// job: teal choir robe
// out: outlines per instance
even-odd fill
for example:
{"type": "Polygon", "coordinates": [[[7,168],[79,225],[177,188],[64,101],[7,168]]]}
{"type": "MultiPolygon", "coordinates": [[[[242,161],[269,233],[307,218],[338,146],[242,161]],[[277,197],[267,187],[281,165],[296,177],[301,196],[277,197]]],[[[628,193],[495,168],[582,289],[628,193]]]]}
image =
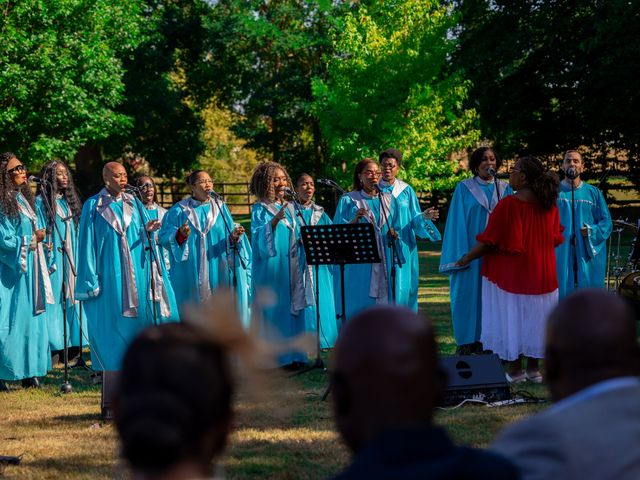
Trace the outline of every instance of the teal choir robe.
{"type": "MultiPolygon", "coordinates": [[[[452,321],[455,340],[457,345],[465,345],[480,341],[481,327],[482,300],[481,277],[480,273],[481,259],[473,260],[468,267],[458,268],[454,264],[477,243],[476,236],[485,230],[490,212],[494,209],[498,201],[493,181],[485,181],[476,176],[462,181],[456,186],[449,209],[446,222],[439,271],[450,276],[450,301],[452,321]]],[[[513,193],[511,186],[500,180],[499,185],[500,199],[513,193]]]]}
{"type": "MultiPolygon", "coordinates": [[[[151,205],[145,205],[146,213],[147,217],[151,220],[158,220],[162,224],[164,217],[168,210],[155,203],[151,205]]],[[[170,257],[169,250],[159,245],[158,240],[159,232],[153,232],[153,239],[156,244],[158,251],[159,259],[164,262],[167,272],[170,268],[170,257]]]]}
{"type": "Polygon", "coordinates": [[[119,370],[122,358],[129,343],[141,329],[154,324],[154,313],[156,323],[175,321],[179,318],[173,290],[166,274],[150,268],[150,258],[146,250],[147,240],[145,226],[149,219],[141,202],[125,192],[114,198],[103,188],[98,194],[88,199],[84,204],[79,227],[77,276],[75,291],[76,299],[83,301],[86,314],[92,352],[92,369],[97,370],[119,370]],[[156,294],[153,299],[150,278],[153,273],[156,294]]]}
{"type": "MultiPolygon", "coordinates": [[[[395,242],[397,253],[397,262],[395,278],[395,304],[406,306],[418,312],[419,264],[417,241],[417,237],[434,242],[441,240],[441,235],[434,223],[422,214],[417,196],[413,188],[401,180],[397,179],[391,185],[382,179],[379,183],[382,190],[386,210],[389,214],[389,223],[399,236],[395,242]]],[[[392,251],[388,241],[384,241],[387,248],[387,267],[389,278],[389,285],[393,286],[391,274],[392,262],[392,251]]]]}
{"type": "MultiPolygon", "coordinates": [[[[269,203],[257,202],[252,206],[251,237],[253,256],[253,307],[256,311],[254,317],[260,320],[259,330],[262,337],[270,341],[285,341],[305,332],[315,331],[315,327],[310,324],[309,317],[305,312],[305,308],[314,304],[313,289],[310,283],[304,281],[303,268],[304,255],[299,239],[299,225],[292,204],[287,204],[285,216],[273,229],[270,222],[282,207],[280,203],[269,203]],[[270,293],[273,297],[266,300],[270,293]]],[[[296,362],[307,362],[306,352],[289,351],[279,355],[278,364],[283,366],[296,362]]]]}
{"type": "MultiPolygon", "coordinates": [[[[307,330],[315,332],[318,328],[316,315],[318,302],[320,310],[319,320],[320,320],[319,330],[320,348],[333,348],[338,334],[333,283],[333,266],[325,265],[318,266],[318,275],[316,279],[316,266],[306,265],[306,256],[302,256],[301,267],[306,282],[310,281],[312,286],[315,299],[316,287],[318,291],[318,298],[313,305],[306,307],[304,311],[307,318],[307,330]]],[[[332,221],[325,212],[323,208],[313,202],[306,206],[297,206],[304,221],[304,225],[312,226],[331,225],[332,221]]]]}
{"type": "Polygon", "coordinates": [[[45,375],[51,364],[48,334],[45,311],[54,301],[42,242],[36,243],[35,230],[44,227],[38,223],[37,215],[21,194],[16,193],[21,215],[13,220],[0,212],[0,279],[2,286],[0,290],[0,380],[16,380],[45,375]]]}
{"type": "Polygon", "coordinates": [[[232,288],[234,276],[236,280],[236,295],[239,312],[244,325],[248,326],[249,316],[251,269],[251,248],[245,234],[240,238],[236,252],[229,241],[229,236],[235,225],[227,206],[224,202],[217,203],[212,199],[202,202],[189,197],[173,205],[164,217],[159,236],[159,243],[169,251],[170,263],[170,275],[178,304],[181,308],[186,303],[198,303],[205,300],[220,287],[232,288]],[[187,222],[191,233],[183,244],[177,244],[176,235],[180,227],[187,222]]]}
{"type": "Polygon", "coordinates": [[[55,303],[48,308],[46,312],[49,341],[51,350],[62,350],[64,346],[64,320],[63,301],[66,301],[67,345],[72,346],[88,345],[88,335],[86,323],[86,315],[82,311],[82,341],[80,337],[80,317],[82,304],[75,299],[74,294],[76,278],[70,265],[61,251],[62,242],[60,236],[64,241],[74,266],[77,266],[77,227],[66,199],[61,194],[56,198],[55,204],[50,207],[54,209],[55,221],[60,235],[56,232],[55,227],[48,222],[47,208],[43,198],[40,194],[36,199],[36,209],[40,224],[46,225],[47,231],[45,239],[45,251],[55,303]],[[66,275],[65,282],[66,293],[62,291],[63,275],[63,269],[66,275]]]}
{"type": "MultiPolygon", "coordinates": [[[[575,206],[575,222],[577,246],[578,288],[604,288],[605,274],[607,257],[606,250],[606,243],[612,231],[612,220],[603,195],[595,186],[583,182],[574,190],[575,206]],[[588,237],[583,237],[580,231],[584,224],[588,228],[588,237]]],[[[572,199],[571,194],[571,186],[561,181],[559,196],[557,203],[560,215],[561,224],[564,228],[563,234],[565,239],[563,243],[556,248],[556,260],[560,298],[564,297],[574,290],[573,259],[573,247],[569,244],[573,230],[571,212],[572,199]]]]}
{"type": "MultiPolygon", "coordinates": [[[[345,193],[340,199],[333,220],[335,224],[348,224],[354,219],[359,208],[367,209],[367,215],[359,219],[359,223],[367,223],[373,224],[381,262],[370,264],[354,264],[346,265],[344,269],[344,279],[346,322],[360,311],[377,304],[388,304],[390,297],[389,282],[387,262],[388,256],[386,244],[388,228],[386,220],[380,213],[380,200],[377,196],[372,197],[361,190],[345,193]]],[[[340,270],[336,266],[334,273],[335,304],[337,313],[342,315],[340,270]]]]}

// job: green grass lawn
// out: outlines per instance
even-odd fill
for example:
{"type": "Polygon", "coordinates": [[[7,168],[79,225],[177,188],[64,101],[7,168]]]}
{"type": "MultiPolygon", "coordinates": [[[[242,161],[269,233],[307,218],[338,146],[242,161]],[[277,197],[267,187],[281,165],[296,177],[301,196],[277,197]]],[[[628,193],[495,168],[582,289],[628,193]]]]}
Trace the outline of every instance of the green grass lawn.
{"type": "MultiPolygon", "coordinates": [[[[91,384],[89,374],[74,370],[70,377],[75,392],[65,395],[58,393],[63,371],[58,368],[45,377],[42,390],[24,390],[13,383],[11,392],[0,395],[0,455],[22,456],[21,466],[7,466],[1,474],[6,478],[39,479],[121,478],[125,469],[119,464],[117,440],[113,425],[100,423],[100,387],[91,384]]],[[[226,454],[221,461],[227,479],[251,478],[302,479],[324,478],[338,471],[348,462],[349,456],[334,429],[328,402],[320,401],[329,380],[325,371],[316,370],[300,376],[288,377],[275,373],[270,375],[271,388],[256,398],[241,390],[237,396],[235,426],[226,454]]],[[[472,405],[437,413],[435,422],[446,427],[456,441],[478,447],[485,447],[503,426],[547,406],[537,404],[494,408],[472,405]]],[[[420,309],[435,324],[441,353],[450,355],[455,349],[450,322],[448,278],[437,273],[440,245],[422,243],[420,249],[421,274],[420,309]]],[[[544,386],[526,384],[525,390],[538,397],[548,397],[544,386]]],[[[327,363],[331,362],[330,355],[324,355],[327,363]]]]}

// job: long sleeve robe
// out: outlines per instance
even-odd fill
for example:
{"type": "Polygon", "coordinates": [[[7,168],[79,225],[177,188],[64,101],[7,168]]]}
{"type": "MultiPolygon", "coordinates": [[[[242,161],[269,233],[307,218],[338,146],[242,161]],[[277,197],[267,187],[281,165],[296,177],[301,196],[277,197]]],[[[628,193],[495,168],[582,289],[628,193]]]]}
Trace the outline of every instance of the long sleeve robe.
{"type": "MultiPolygon", "coordinates": [[[[251,222],[253,262],[253,306],[262,322],[259,329],[261,337],[273,341],[286,340],[309,330],[308,317],[305,313],[305,308],[313,303],[313,291],[305,285],[301,266],[301,262],[304,256],[298,238],[298,224],[291,204],[287,204],[285,217],[272,229],[271,222],[282,206],[278,204],[257,202],[253,205],[251,222]],[[264,302],[265,292],[270,292],[274,297],[271,303],[264,302]]],[[[297,362],[306,362],[307,358],[306,352],[288,351],[279,356],[278,363],[282,366],[297,362]]]]}
{"type": "Polygon", "coordinates": [[[159,234],[159,242],[169,253],[171,265],[170,274],[178,305],[181,306],[188,302],[200,302],[206,299],[220,286],[232,288],[234,275],[236,279],[236,296],[240,315],[246,326],[249,320],[250,285],[251,277],[251,248],[245,234],[240,238],[237,253],[233,251],[229,242],[229,233],[234,227],[233,219],[225,203],[221,203],[219,207],[212,199],[202,203],[190,197],[175,204],[163,218],[163,224],[159,234]],[[190,234],[184,243],[178,244],[176,235],[180,227],[187,222],[190,228],[190,234]]]}
{"type": "Polygon", "coordinates": [[[150,284],[150,261],[145,250],[147,243],[145,228],[148,219],[139,201],[124,192],[115,200],[104,190],[87,200],[84,204],[79,228],[77,277],[75,291],[76,299],[83,301],[86,314],[92,350],[92,369],[97,370],[119,370],[123,355],[129,343],[141,329],[154,323],[154,310],[157,323],[176,321],[179,317],[174,295],[168,278],[161,276],[162,284],[156,284],[156,300],[152,299],[150,284]]]}
{"type": "MultiPolygon", "coordinates": [[[[385,195],[389,209],[389,223],[399,236],[395,243],[398,255],[395,278],[395,304],[407,306],[417,312],[418,308],[419,264],[417,238],[426,239],[433,242],[442,240],[440,233],[431,220],[425,218],[421,211],[417,196],[412,187],[397,178],[393,184],[389,184],[382,180],[380,184],[385,195]]],[[[392,261],[392,249],[386,240],[387,249],[389,284],[392,285],[391,275],[392,261]]]]}
{"type": "MultiPolygon", "coordinates": [[[[498,202],[493,181],[486,182],[478,177],[473,177],[458,184],[454,192],[449,209],[446,223],[439,271],[449,275],[450,285],[450,300],[452,321],[455,340],[457,345],[471,344],[480,340],[481,331],[482,297],[480,268],[482,260],[473,260],[467,268],[455,268],[455,263],[477,243],[476,236],[484,231],[490,213],[498,202]]],[[[500,198],[513,193],[510,186],[500,181],[500,198]]]]}
{"type": "MultiPolygon", "coordinates": [[[[578,288],[604,288],[606,263],[606,243],[612,231],[612,220],[603,195],[596,187],[583,182],[574,190],[575,206],[575,223],[577,246],[578,288]],[[584,238],[579,230],[586,224],[588,231],[588,236],[584,238]]],[[[571,187],[562,181],[557,205],[559,210],[561,223],[564,228],[565,241],[556,248],[556,260],[559,288],[559,296],[562,298],[572,292],[574,288],[573,261],[573,248],[570,244],[570,240],[573,230],[571,211],[572,200],[571,195],[571,187]]]]}
{"type": "MultiPolygon", "coordinates": [[[[36,198],[36,210],[41,224],[47,228],[47,233],[44,241],[48,246],[46,253],[48,260],[49,272],[55,303],[48,308],[46,312],[49,341],[51,350],[62,350],[64,346],[64,323],[63,298],[66,298],[66,311],[68,346],[88,345],[88,335],[86,323],[86,316],[83,310],[83,340],[80,339],[80,311],[83,305],[74,299],[75,277],[68,263],[63,265],[64,256],[61,250],[62,243],[60,237],[53,226],[49,224],[48,219],[47,208],[41,195],[36,198]],[[66,272],[65,286],[67,291],[65,295],[62,290],[63,272],[66,272]]],[[[56,204],[51,207],[55,209],[55,221],[59,232],[65,242],[74,266],[77,266],[77,228],[69,206],[65,198],[61,196],[56,199],[56,204]]]]}
{"type": "Polygon", "coordinates": [[[37,224],[37,217],[22,195],[17,193],[21,211],[17,220],[0,213],[0,294],[0,380],[16,380],[45,375],[51,364],[46,317],[44,311],[53,301],[50,285],[45,285],[48,280],[43,250],[35,241],[35,229],[43,226],[37,224]]]}
{"type": "MultiPolygon", "coordinates": [[[[311,278],[315,299],[316,282],[317,280],[318,296],[317,303],[319,303],[320,313],[319,337],[321,348],[330,348],[334,346],[338,334],[335,303],[334,304],[333,267],[325,265],[318,266],[318,275],[316,279],[316,267],[307,265],[304,256],[300,268],[310,275],[304,279],[311,278]]],[[[328,225],[333,223],[322,207],[312,203],[308,207],[300,206],[299,211],[304,220],[304,224],[309,226],[328,225]]],[[[307,320],[307,330],[315,332],[317,328],[317,305],[306,306],[305,313],[307,320]]]]}

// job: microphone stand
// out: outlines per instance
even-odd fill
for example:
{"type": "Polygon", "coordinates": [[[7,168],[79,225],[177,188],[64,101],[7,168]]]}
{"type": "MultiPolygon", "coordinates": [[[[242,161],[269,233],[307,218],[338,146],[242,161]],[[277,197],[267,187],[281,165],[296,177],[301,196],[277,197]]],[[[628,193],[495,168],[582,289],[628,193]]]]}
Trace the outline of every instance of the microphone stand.
{"type": "MultiPolygon", "coordinates": [[[[392,303],[396,305],[396,266],[403,268],[399,261],[399,256],[397,251],[396,238],[393,238],[388,232],[387,236],[388,238],[388,245],[392,251],[391,281],[392,283],[392,303]]],[[[390,230],[392,228],[388,220],[388,214],[383,199],[384,193],[377,183],[374,188],[377,190],[379,197],[381,213],[384,221],[390,230]]]]}
{"type": "Polygon", "coordinates": [[[578,289],[578,271],[577,248],[576,227],[575,220],[576,222],[575,209],[575,187],[574,180],[579,177],[575,175],[569,176],[567,173],[567,178],[571,179],[571,218],[572,230],[570,240],[570,245],[572,248],[572,255],[573,283],[574,289],[578,289]]]}
{"type": "MultiPolygon", "coordinates": [[[[74,262],[69,253],[65,238],[61,234],[56,221],[56,215],[51,204],[51,200],[48,195],[47,189],[41,188],[43,202],[49,214],[53,228],[52,232],[55,232],[60,242],[59,250],[62,254],[62,290],[61,295],[62,299],[63,319],[63,339],[64,348],[63,352],[64,366],[64,381],[60,388],[60,393],[71,393],[73,389],[69,381],[68,341],[67,308],[67,297],[66,280],[67,274],[66,269],[68,260],[73,277],[77,275],[74,262]]],[[[46,185],[52,186],[48,182],[41,180],[43,187],[46,185]]],[[[80,352],[82,349],[82,341],[80,344],[80,352]]],[[[53,192],[53,187],[50,191],[53,192]]]]}
{"type": "Polygon", "coordinates": [[[128,186],[124,188],[126,193],[136,193],[140,200],[139,203],[134,195],[134,202],[141,220],[148,244],[146,248],[144,248],[150,252],[150,266],[149,271],[152,300],[151,304],[152,306],[153,324],[154,326],[158,324],[157,319],[156,304],[156,287],[153,272],[153,265],[155,265],[159,274],[162,275],[161,267],[155,251],[154,244],[151,238],[151,232],[148,231],[144,221],[145,217],[142,210],[142,197],[140,189],[136,187],[128,186]]]}
{"type": "Polygon", "coordinates": [[[500,200],[499,181],[497,173],[495,170],[491,169],[492,174],[494,181],[494,186],[496,193],[498,203],[500,200]]]}
{"type": "MultiPolygon", "coordinates": [[[[315,264],[315,281],[316,325],[317,336],[316,343],[316,357],[313,363],[309,365],[295,374],[298,375],[317,369],[325,370],[325,366],[320,354],[321,350],[320,341],[320,319],[319,286],[318,280],[319,278],[319,266],[315,264]]],[[[300,219],[302,226],[307,226],[307,223],[304,218],[300,209],[301,204],[295,191],[291,190],[290,195],[293,199],[295,213],[300,219]]]]}
{"type": "MultiPolygon", "coordinates": [[[[210,190],[209,195],[215,202],[218,207],[221,216],[222,216],[229,243],[232,250],[234,259],[233,268],[235,268],[238,258],[243,269],[247,269],[243,259],[239,256],[238,247],[239,237],[237,242],[233,242],[231,236],[232,236],[232,232],[222,209],[219,194],[213,190],[210,190]]],[[[228,284],[230,282],[233,289],[233,298],[237,303],[237,276],[235,270],[233,272],[231,266],[227,261],[229,276],[228,284]]],[[[209,282],[209,279],[205,280],[209,282]]]]}

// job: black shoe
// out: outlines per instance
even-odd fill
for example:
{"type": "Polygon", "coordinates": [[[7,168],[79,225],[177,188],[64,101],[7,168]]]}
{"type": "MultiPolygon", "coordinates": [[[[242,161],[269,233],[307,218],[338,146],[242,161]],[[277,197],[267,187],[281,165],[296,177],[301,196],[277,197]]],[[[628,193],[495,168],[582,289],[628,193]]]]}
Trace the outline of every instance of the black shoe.
{"type": "Polygon", "coordinates": [[[5,381],[4,380],[0,380],[0,392],[5,392],[9,391],[9,389],[5,381]]]}
{"type": "Polygon", "coordinates": [[[38,378],[36,377],[32,377],[28,378],[22,379],[21,383],[24,388],[41,388],[41,386],[38,378]]]}

